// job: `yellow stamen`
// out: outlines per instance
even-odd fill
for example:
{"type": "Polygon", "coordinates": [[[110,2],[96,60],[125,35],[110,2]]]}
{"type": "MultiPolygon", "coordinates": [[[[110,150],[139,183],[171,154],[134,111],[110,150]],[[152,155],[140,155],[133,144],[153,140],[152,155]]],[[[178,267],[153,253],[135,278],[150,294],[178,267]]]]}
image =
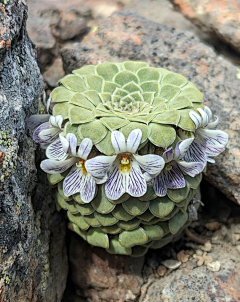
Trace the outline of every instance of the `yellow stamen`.
{"type": "Polygon", "coordinates": [[[79,168],[81,168],[83,173],[83,174],[87,173],[87,171],[85,167],[85,160],[81,159],[80,158],[77,164],[76,162],[76,167],[79,168]]]}
{"type": "Polygon", "coordinates": [[[120,162],[121,164],[121,171],[124,172],[129,172],[130,170],[131,163],[130,162],[130,155],[128,154],[123,154],[122,153],[120,162]]]}

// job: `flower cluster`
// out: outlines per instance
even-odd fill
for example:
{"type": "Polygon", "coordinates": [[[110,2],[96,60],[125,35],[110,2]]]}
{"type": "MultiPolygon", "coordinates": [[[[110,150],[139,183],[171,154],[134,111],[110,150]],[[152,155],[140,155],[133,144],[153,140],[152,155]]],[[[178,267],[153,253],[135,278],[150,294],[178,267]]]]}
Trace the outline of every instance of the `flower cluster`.
{"type": "Polygon", "coordinates": [[[125,192],[134,197],[142,197],[147,191],[147,183],[152,183],[156,195],[162,197],[167,194],[167,189],[176,189],[183,188],[186,186],[184,175],[188,175],[194,177],[203,171],[207,162],[215,162],[211,157],[217,156],[224,150],[228,140],[228,136],[225,132],[215,129],[218,123],[218,119],[210,123],[212,116],[211,110],[205,106],[204,109],[198,108],[199,115],[196,111],[190,111],[189,115],[196,126],[195,132],[189,132],[179,129],[177,138],[174,144],[165,150],[160,155],[154,154],[139,155],[138,150],[141,143],[142,133],[141,129],[135,129],[131,131],[126,141],[125,137],[122,132],[115,130],[111,131],[111,143],[115,152],[112,156],[102,155],[92,156],[93,141],[90,138],[84,138],[79,145],[75,134],[69,132],[65,137],[62,125],[63,121],[62,116],[38,115],[32,116],[28,121],[29,126],[33,131],[33,137],[36,142],[46,149],[46,155],[48,159],[42,161],[41,167],[47,174],[57,174],[69,171],[63,182],[63,191],[66,197],[79,193],[84,204],[91,202],[97,193],[97,184],[101,184],[105,183],[105,193],[109,200],[118,200],[125,192]]]}

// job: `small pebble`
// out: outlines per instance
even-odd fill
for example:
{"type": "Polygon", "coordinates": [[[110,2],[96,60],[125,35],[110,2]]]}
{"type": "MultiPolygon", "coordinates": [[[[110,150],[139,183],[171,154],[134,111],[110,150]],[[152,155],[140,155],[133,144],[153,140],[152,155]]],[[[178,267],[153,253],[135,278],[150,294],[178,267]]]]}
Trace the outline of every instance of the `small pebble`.
{"type": "Polygon", "coordinates": [[[167,268],[165,266],[161,265],[157,268],[157,274],[162,277],[163,276],[166,274],[167,270],[167,268]]]}
{"type": "Polygon", "coordinates": [[[232,235],[235,240],[235,241],[239,241],[240,239],[240,234],[234,234],[232,235]]]}
{"type": "Polygon", "coordinates": [[[166,260],[162,262],[163,265],[172,270],[179,268],[181,264],[181,261],[175,260],[166,260]]]}
{"type": "Polygon", "coordinates": [[[216,221],[217,222],[210,222],[205,224],[205,227],[209,230],[214,231],[218,230],[221,226],[221,223],[220,223],[216,221]]]}
{"type": "Polygon", "coordinates": [[[216,261],[217,262],[212,262],[207,264],[208,271],[209,270],[214,272],[218,272],[220,270],[221,266],[220,262],[216,261]]]}
{"type": "Polygon", "coordinates": [[[234,233],[239,234],[240,234],[240,226],[239,225],[237,226],[236,227],[234,231],[234,233]]]}
{"type": "Polygon", "coordinates": [[[240,253],[240,245],[237,245],[236,248],[239,253],[240,253]]]}
{"type": "Polygon", "coordinates": [[[188,261],[189,257],[189,255],[185,254],[184,251],[180,251],[177,255],[177,259],[182,262],[185,263],[188,261]]]}
{"type": "Polygon", "coordinates": [[[205,245],[201,247],[202,250],[208,252],[210,252],[212,249],[212,244],[208,241],[204,244],[205,245]]]}
{"type": "Polygon", "coordinates": [[[203,255],[203,251],[202,251],[198,249],[197,251],[196,249],[196,253],[198,256],[202,256],[203,255]]]}

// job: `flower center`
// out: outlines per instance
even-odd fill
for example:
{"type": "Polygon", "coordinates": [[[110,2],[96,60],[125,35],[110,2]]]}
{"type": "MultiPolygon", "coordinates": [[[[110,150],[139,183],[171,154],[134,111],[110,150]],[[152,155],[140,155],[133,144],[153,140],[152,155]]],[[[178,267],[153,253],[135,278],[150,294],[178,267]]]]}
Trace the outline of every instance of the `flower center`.
{"type": "Polygon", "coordinates": [[[172,169],[172,165],[170,164],[171,162],[167,163],[166,162],[164,169],[168,171],[170,171],[172,169]]]}
{"type": "Polygon", "coordinates": [[[121,167],[121,171],[124,172],[129,172],[130,170],[131,161],[130,158],[130,154],[124,153],[122,154],[121,155],[121,161],[120,159],[121,167]]]}
{"type": "Polygon", "coordinates": [[[85,167],[85,160],[84,160],[80,158],[78,162],[77,164],[76,162],[76,167],[82,169],[83,174],[87,173],[87,171],[85,167]]]}

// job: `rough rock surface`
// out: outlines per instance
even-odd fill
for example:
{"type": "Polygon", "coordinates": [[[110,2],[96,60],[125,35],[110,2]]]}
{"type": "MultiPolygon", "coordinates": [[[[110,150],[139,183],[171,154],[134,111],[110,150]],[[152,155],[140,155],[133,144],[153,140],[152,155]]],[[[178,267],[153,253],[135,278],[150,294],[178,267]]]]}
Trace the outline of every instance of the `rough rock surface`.
{"type": "Polygon", "coordinates": [[[197,25],[204,29],[206,31],[218,36],[221,40],[230,45],[236,50],[240,52],[240,0],[176,0],[171,0],[182,12],[186,16],[190,19],[197,25]]]}
{"type": "Polygon", "coordinates": [[[215,54],[211,47],[206,46],[189,32],[184,33],[147,20],[125,11],[116,14],[101,23],[97,31],[88,35],[84,40],[84,43],[76,43],[62,49],[63,67],[67,73],[88,63],[96,64],[101,61],[123,61],[128,59],[146,61],[151,65],[155,67],[162,67],[182,74],[195,83],[200,90],[204,95],[205,101],[220,118],[219,128],[225,131],[229,134],[229,143],[225,152],[216,159],[216,165],[209,164],[208,171],[205,175],[208,180],[215,186],[221,190],[226,196],[232,200],[240,203],[240,189],[239,185],[240,179],[240,138],[239,133],[240,125],[238,116],[240,111],[240,102],[239,98],[240,90],[238,71],[237,67],[226,60],[222,57],[215,54]]]}
{"type": "Polygon", "coordinates": [[[30,115],[37,112],[37,107],[43,91],[43,84],[39,69],[36,62],[36,54],[26,32],[27,7],[24,1],[8,0],[6,5],[0,4],[1,29],[0,34],[0,120],[0,259],[0,302],[30,302],[40,301],[47,302],[60,301],[65,287],[68,268],[67,263],[65,243],[65,225],[62,215],[55,212],[55,206],[50,194],[50,190],[45,176],[41,172],[38,176],[35,164],[35,145],[26,130],[25,121],[30,115]],[[40,184],[34,189],[37,179],[40,184]]]}

